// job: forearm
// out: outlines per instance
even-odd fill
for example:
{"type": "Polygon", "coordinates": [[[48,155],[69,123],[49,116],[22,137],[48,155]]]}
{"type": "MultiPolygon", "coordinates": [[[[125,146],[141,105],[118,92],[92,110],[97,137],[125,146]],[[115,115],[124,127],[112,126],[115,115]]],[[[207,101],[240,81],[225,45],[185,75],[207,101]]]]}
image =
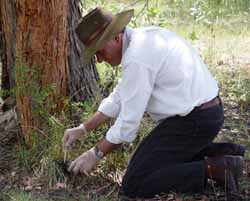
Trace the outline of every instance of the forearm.
{"type": "Polygon", "coordinates": [[[102,151],[104,154],[105,155],[106,155],[116,149],[122,145],[120,144],[114,144],[108,141],[104,138],[99,142],[97,144],[98,149],[102,151]]]}
{"type": "Polygon", "coordinates": [[[90,119],[85,122],[84,121],[84,125],[87,131],[89,131],[97,128],[104,123],[105,123],[110,120],[110,117],[107,116],[100,112],[96,112],[90,119]]]}
{"type": "MultiPolygon", "coordinates": [[[[84,125],[87,131],[91,131],[89,130],[95,129],[101,125],[101,124],[105,123],[110,120],[110,117],[107,116],[100,112],[96,112],[91,118],[84,123],[84,125]]],[[[104,154],[105,155],[111,152],[119,147],[120,147],[121,144],[114,144],[108,141],[104,138],[99,142],[97,144],[98,149],[102,151],[104,154]]]]}

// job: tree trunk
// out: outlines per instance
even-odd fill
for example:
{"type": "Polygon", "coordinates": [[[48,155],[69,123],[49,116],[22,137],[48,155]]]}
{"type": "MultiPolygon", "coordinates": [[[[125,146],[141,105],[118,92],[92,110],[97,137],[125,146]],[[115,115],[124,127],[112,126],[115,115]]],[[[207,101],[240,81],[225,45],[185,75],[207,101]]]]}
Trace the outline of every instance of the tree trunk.
{"type": "Polygon", "coordinates": [[[46,0],[0,0],[0,25],[2,32],[1,37],[3,48],[1,57],[3,62],[2,85],[2,89],[12,89],[16,85],[16,97],[17,107],[23,133],[28,144],[30,143],[30,134],[33,128],[37,128],[41,129],[41,115],[32,113],[40,103],[36,98],[37,92],[47,91],[46,95],[42,94],[44,99],[42,107],[47,109],[51,114],[59,114],[64,105],[64,98],[68,96],[77,101],[83,100],[94,95],[97,90],[98,86],[97,82],[99,78],[93,61],[87,66],[83,66],[82,59],[82,48],[76,35],[74,29],[80,17],[79,6],[78,7],[79,0],[54,0],[50,1],[46,0]],[[15,67],[15,79],[14,76],[14,65],[15,67]],[[48,92],[49,88],[53,89],[48,92]]]}
{"type": "Polygon", "coordinates": [[[93,58],[88,66],[83,66],[82,53],[83,49],[81,43],[76,34],[74,30],[78,23],[81,16],[79,6],[80,0],[70,0],[68,8],[68,34],[70,43],[69,44],[69,49],[70,55],[69,59],[70,79],[70,96],[73,100],[77,101],[81,101],[87,98],[92,97],[96,94],[98,87],[97,82],[99,78],[95,65],[93,58]]]}
{"type": "MultiPolygon", "coordinates": [[[[2,66],[1,85],[1,89],[4,90],[9,90],[13,88],[15,84],[14,78],[14,74],[15,52],[15,40],[16,42],[15,33],[15,13],[13,0],[1,0],[0,3],[0,56],[2,60],[2,66]]],[[[5,94],[4,94],[2,98],[5,99],[9,96],[5,94]]]]}
{"type": "Polygon", "coordinates": [[[58,0],[50,1],[24,0],[16,0],[16,46],[17,50],[16,55],[18,59],[15,66],[17,87],[16,94],[17,107],[20,118],[22,128],[26,142],[30,145],[30,135],[33,129],[41,129],[39,125],[43,125],[40,119],[40,113],[35,115],[33,111],[41,105],[37,102],[47,102],[43,105],[49,112],[58,113],[63,107],[63,101],[67,93],[67,84],[69,76],[68,62],[67,31],[67,13],[68,3],[66,0],[62,1],[58,0]],[[47,88],[51,88],[52,84],[55,90],[49,93],[49,97],[44,97],[39,100],[34,97],[37,94],[35,90],[37,90],[41,92],[47,88]],[[34,85],[37,89],[33,89],[34,85]]]}

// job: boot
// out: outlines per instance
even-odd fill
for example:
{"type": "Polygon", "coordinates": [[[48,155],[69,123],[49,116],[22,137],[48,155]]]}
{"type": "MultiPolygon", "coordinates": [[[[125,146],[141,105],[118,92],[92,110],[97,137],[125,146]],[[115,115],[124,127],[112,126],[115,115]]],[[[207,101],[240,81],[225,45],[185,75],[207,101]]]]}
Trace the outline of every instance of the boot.
{"type": "Polygon", "coordinates": [[[206,147],[201,151],[194,157],[194,160],[203,160],[204,157],[216,157],[226,155],[244,156],[245,152],[245,147],[241,145],[237,144],[229,143],[212,143],[206,147]]]}
{"type": "Polygon", "coordinates": [[[241,199],[239,193],[238,178],[242,176],[243,172],[243,158],[240,156],[232,156],[226,155],[228,156],[214,157],[208,157],[205,159],[206,167],[206,172],[207,178],[214,180],[220,186],[224,189],[225,189],[226,200],[229,201],[240,201],[241,199]]]}

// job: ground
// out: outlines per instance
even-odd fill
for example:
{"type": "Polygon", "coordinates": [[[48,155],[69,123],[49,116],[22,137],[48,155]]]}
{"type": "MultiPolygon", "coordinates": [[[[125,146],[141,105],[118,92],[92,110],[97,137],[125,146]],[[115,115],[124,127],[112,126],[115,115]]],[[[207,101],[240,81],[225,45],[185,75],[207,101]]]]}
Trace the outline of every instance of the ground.
{"type": "MultiPolygon", "coordinates": [[[[94,172],[92,176],[79,178],[67,178],[67,180],[59,181],[53,186],[45,186],[48,184],[39,177],[36,177],[36,175],[25,172],[12,172],[7,175],[1,175],[0,180],[1,195],[3,201],[13,200],[33,200],[37,199],[37,201],[48,200],[87,200],[91,201],[98,200],[118,200],[118,191],[122,173],[114,171],[107,171],[94,172]]],[[[225,115],[225,124],[220,134],[216,140],[219,141],[223,141],[240,143],[245,145],[247,150],[245,160],[244,176],[240,183],[242,196],[245,201],[250,200],[250,166],[249,157],[250,143],[249,139],[250,133],[250,114],[249,110],[243,110],[238,102],[229,97],[224,95],[222,98],[224,103],[225,115]]],[[[185,200],[198,200],[202,201],[213,200],[225,200],[225,198],[222,190],[217,188],[211,188],[208,195],[198,195],[195,197],[191,197],[180,195],[170,194],[164,197],[155,198],[154,200],[178,201],[185,200]]],[[[230,60],[232,66],[240,65],[244,66],[249,64],[235,59],[234,62],[230,60]]],[[[217,67],[219,66],[222,68],[220,63],[217,67]]],[[[227,62],[223,61],[224,65],[227,62]]]]}
{"type": "MultiPolygon", "coordinates": [[[[242,144],[246,146],[244,175],[240,182],[241,194],[245,201],[250,200],[250,89],[250,59],[249,55],[250,49],[250,22],[247,14],[238,15],[234,13],[232,18],[215,20],[212,24],[194,21],[186,23],[185,19],[176,19],[174,14],[172,17],[165,11],[171,11],[170,4],[156,7],[149,5],[146,13],[142,12],[136,21],[134,21],[130,26],[146,25],[151,24],[160,25],[178,33],[188,40],[199,52],[201,56],[218,82],[220,87],[220,94],[224,103],[225,119],[224,126],[216,140],[223,142],[233,142],[242,144]]],[[[46,201],[50,200],[71,201],[77,200],[82,201],[114,201],[119,200],[118,193],[122,175],[126,166],[126,162],[133,149],[144,135],[142,134],[151,128],[151,124],[146,117],[142,123],[138,138],[134,144],[124,147],[124,151],[116,153],[109,157],[89,176],[77,177],[57,175],[55,169],[58,168],[55,163],[50,163],[50,169],[45,157],[52,156],[41,150],[41,153],[48,154],[35,163],[33,168],[26,165],[31,166],[29,162],[30,158],[27,157],[25,161],[26,166],[14,171],[14,170],[6,174],[0,174],[0,201],[46,201]],[[45,163],[37,168],[35,165],[45,163]]],[[[191,196],[171,194],[155,198],[154,200],[177,201],[191,201],[195,200],[206,201],[210,200],[217,201],[226,200],[222,189],[213,188],[212,182],[206,195],[191,196]]],[[[90,136],[85,144],[81,145],[81,151],[93,145],[97,138],[94,134],[100,136],[99,131],[90,136]]],[[[114,10],[118,10],[124,7],[123,3],[119,3],[111,1],[106,7],[114,10]]],[[[102,64],[98,66],[99,72],[103,73],[103,79],[106,79],[104,71],[105,65],[102,64]]],[[[60,147],[62,132],[60,131],[58,135],[58,141],[55,145],[60,147]]],[[[184,16],[182,9],[177,8],[176,15],[184,16]]],[[[92,7],[102,1],[93,1],[92,7]]],[[[185,4],[176,6],[184,8],[185,4]]],[[[197,7],[197,13],[201,9],[197,7]]],[[[172,2],[182,2],[176,0],[172,2]]],[[[136,8],[140,11],[141,7],[136,8]]],[[[87,112],[87,116],[91,112],[87,112]]],[[[54,151],[59,149],[54,148],[54,151]]],[[[37,154],[32,159],[36,158],[37,154]]]]}

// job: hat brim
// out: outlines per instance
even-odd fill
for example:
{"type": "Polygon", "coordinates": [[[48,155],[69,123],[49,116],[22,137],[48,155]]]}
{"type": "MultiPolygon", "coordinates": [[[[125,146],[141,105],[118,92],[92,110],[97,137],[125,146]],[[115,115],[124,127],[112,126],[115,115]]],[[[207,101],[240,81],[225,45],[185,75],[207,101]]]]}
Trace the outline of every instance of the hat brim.
{"type": "Polygon", "coordinates": [[[83,53],[83,62],[84,64],[88,64],[90,62],[91,58],[104,44],[112,39],[120,33],[123,29],[129,22],[133,16],[134,10],[132,9],[130,10],[124,11],[115,15],[109,24],[100,37],[99,37],[90,44],[92,45],[86,46],[85,47],[83,53]]]}

